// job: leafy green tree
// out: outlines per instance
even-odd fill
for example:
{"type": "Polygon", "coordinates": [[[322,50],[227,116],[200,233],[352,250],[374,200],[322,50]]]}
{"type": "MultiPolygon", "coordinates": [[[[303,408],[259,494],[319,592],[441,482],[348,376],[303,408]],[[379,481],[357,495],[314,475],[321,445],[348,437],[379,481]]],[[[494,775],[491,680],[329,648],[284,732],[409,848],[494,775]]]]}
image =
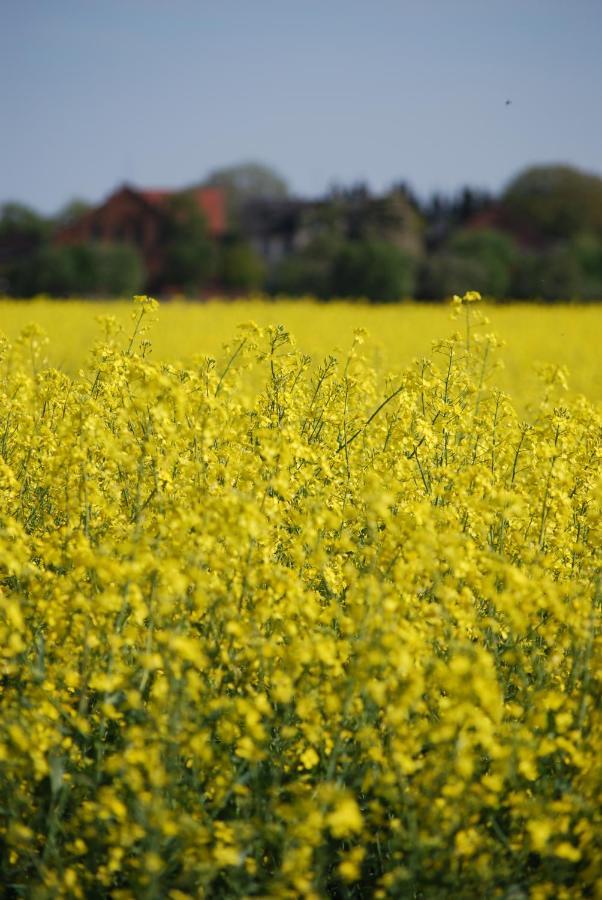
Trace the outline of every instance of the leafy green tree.
{"type": "Polygon", "coordinates": [[[141,258],[134,248],[128,245],[94,244],[75,244],[62,246],[46,245],[30,257],[15,262],[9,271],[8,280],[9,291],[13,296],[28,297],[43,293],[55,296],[127,296],[140,290],[144,283],[144,269],[141,258]]]}
{"type": "Polygon", "coordinates": [[[487,281],[487,271],[483,262],[470,256],[454,254],[447,251],[439,251],[426,258],[421,269],[419,281],[418,295],[421,299],[430,300],[443,300],[455,294],[462,295],[467,289],[482,290],[487,281]]]}
{"type": "Polygon", "coordinates": [[[2,208],[0,215],[0,262],[4,260],[10,261],[27,254],[34,252],[49,240],[52,227],[50,221],[31,208],[19,203],[6,203],[2,208]]]}
{"type": "Polygon", "coordinates": [[[128,297],[139,292],[143,289],[146,279],[145,267],[142,258],[137,250],[130,244],[102,244],[95,247],[97,254],[98,278],[96,293],[101,293],[113,297],[128,297]]]}
{"type": "Polygon", "coordinates": [[[284,258],[274,266],[267,279],[267,286],[270,293],[297,296],[308,295],[327,300],[333,293],[333,271],[336,259],[343,245],[335,230],[326,228],[321,236],[315,238],[304,248],[284,258]]]}
{"type": "Polygon", "coordinates": [[[422,252],[424,223],[418,211],[402,191],[392,191],[381,197],[366,197],[364,201],[360,198],[356,203],[348,202],[347,219],[351,237],[362,241],[392,244],[413,256],[419,256],[422,252]]]}
{"type": "Polygon", "coordinates": [[[502,209],[511,225],[526,232],[533,232],[551,240],[571,238],[584,231],[602,238],[602,178],[565,165],[532,167],[521,173],[509,184],[501,198],[502,209]]]}
{"type": "Polygon", "coordinates": [[[53,224],[56,230],[71,225],[83,216],[93,208],[89,202],[80,198],[74,198],[66,203],[53,218],[53,224]]]}
{"type": "Polygon", "coordinates": [[[76,282],[72,249],[67,247],[54,247],[50,245],[46,245],[25,258],[13,260],[7,270],[7,292],[16,297],[25,298],[43,293],[60,296],[66,296],[74,291],[76,282]]]}
{"type": "Polygon", "coordinates": [[[512,272],[517,256],[518,250],[512,238],[502,232],[491,229],[478,230],[465,229],[453,234],[446,247],[448,252],[464,260],[471,260],[478,264],[482,270],[473,289],[477,290],[484,294],[498,298],[507,296],[512,280],[512,272]]]}
{"type": "Polygon", "coordinates": [[[165,257],[164,280],[167,285],[191,292],[197,291],[206,285],[215,273],[216,263],[216,249],[208,233],[206,221],[193,195],[185,192],[170,197],[167,204],[167,219],[165,233],[165,257]]]}
{"type": "Polygon", "coordinates": [[[219,251],[217,277],[220,285],[229,290],[251,291],[260,289],[264,285],[265,275],[265,265],[253,248],[246,242],[236,239],[225,242],[219,251]]]}
{"type": "Polygon", "coordinates": [[[250,200],[281,200],[286,198],[289,193],[285,179],[269,166],[256,162],[248,162],[214,170],[208,177],[205,184],[221,188],[225,194],[229,221],[235,225],[238,221],[241,209],[250,200]]]}
{"type": "Polygon", "coordinates": [[[584,233],[577,236],[571,244],[572,249],[576,256],[579,264],[582,279],[581,292],[582,299],[593,300],[602,300],[602,239],[598,238],[592,234],[584,233]]]}
{"type": "Polygon", "coordinates": [[[47,237],[50,232],[51,225],[48,219],[41,215],[31,208],[23,204],[10,202],[3,205],[0,216],[0,238],[12,233],[35,235],[42,238],[47,237]]]}
{"type": "Polygon", "coordinates": [[[413,294],[415,287],[415,259],[393,245],[380,241],[351,241],[343,247],[335,259],[332,274],[332,293],[338,296],[365,297],[374,302],[393,302],[413,294]]]}
{"type": "Polygon", "coordinates": [[[48,249],[51,232],[51,222],[30,207],[17,203],[7,203],[2,208],[0,214],[0,291],[14,296],[25,297],[38,293],[36,277],[37,273],[32,268],[32,263],[35,258],[43,256],[48,249]]]}
{"type": "Polygon", "coordinates": [[[538,299],[548,301],[587,300],[602,300],[602,244],[590,235],[583,235],[570,242],[560,243],[540,253],[525,253],[520,259],[516,268],[513,294],[520,299],[538,299]]]}
{"type": "Polygon", "coordinates": [[[330,295],[331,273],[330,261],[316,257],[312,257],[306,253],[297,253],[282,260],[275,266],[268,279],[267,285],[270,293],[294,296],[308,295],[324,299],[330,295]]]}

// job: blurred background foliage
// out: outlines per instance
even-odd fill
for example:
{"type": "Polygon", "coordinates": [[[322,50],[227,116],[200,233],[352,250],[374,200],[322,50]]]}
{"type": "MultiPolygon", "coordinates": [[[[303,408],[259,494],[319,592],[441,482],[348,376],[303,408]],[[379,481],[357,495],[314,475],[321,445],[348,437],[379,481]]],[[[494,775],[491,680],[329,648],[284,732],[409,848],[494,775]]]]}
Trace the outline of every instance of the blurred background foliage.
{"type": "Polygon", "coordinates": [[[236,295],[260,291],[273,295],[329,297],[365,297],[374,302],[392,302],[408,297],[436,301],[470,288],[497,299],[573,300],[590,301],[602,299],[602,178],[565,165],[537,165],[520,172],[497,197],[468,186],[453,196],[436,195],[420,200],[403,181],[381,195],[373,195],[365,185],[336,186],[318,200],[291,197],[285,178],[260,162],[215,169],[201,185],[216,190],[223,205],[226,225],[218,235],[212,232],[192,193],[197,187],[171,193],[161,212],[161,257],[150,274],[149,260],[134,241],[125,239],[64,243],[59,238],[65,229],[93,214],[95,208],[82,199],[71,200],[52,218],[17,203],[5,204],[0,213],[0,291],[19,298],[37,295],[107,297],[122,296],[146,289],[163,296],[178,293],[193,297],[221,294],[236,295]]]}

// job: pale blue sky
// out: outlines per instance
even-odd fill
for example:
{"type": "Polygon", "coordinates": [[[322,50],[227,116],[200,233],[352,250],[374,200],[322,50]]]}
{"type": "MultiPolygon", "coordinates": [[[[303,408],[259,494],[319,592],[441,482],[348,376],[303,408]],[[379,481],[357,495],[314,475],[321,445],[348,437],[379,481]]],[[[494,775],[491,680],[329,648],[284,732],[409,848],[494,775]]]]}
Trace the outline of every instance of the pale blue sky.
{"type": "Polygon", "coordinates": [[[434,189],[453,190],[465,183],[496,189],[525,164],[559,160],[602,172],[602,0],[406,0],[218,0],[0,0],[0,202],[14,198],[50,213],[76,194],[96,202],[124,180],[148,187],[178,186],[202,179],[213,167],[256,158],[278,167],[297,194],[316,195],[333,183],[365,179],[378,191],[396,180],[408,180],[423,196],[434,189]]]}

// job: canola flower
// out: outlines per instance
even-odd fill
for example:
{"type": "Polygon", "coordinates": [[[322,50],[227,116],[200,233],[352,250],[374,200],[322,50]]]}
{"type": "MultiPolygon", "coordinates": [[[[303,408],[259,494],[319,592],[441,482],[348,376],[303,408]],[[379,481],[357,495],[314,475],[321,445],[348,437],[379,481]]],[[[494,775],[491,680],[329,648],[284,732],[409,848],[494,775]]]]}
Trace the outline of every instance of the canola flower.
{"type": "MultiPolygon", "coordinates": [[[[430,355],[432,342],[449,332],[449,307],[445,304],[406,302],[395,304],[374,304],[333,300],[326,303],[310,299],[279,298],[278,302],[259,296],[228,300],[216,299],[201,303],[177,299],[161,304],[160,327],[152,330],[152,358],[157,362],[172,363],[175,359],[184,367],[190,367],[199,354],[220,359],[224,343],[231,341],[239,324],[252,319],[263,329],[276,321],[284,323],[301,348],[317,362],[332,354],[344,360],[358,325],[366,328],[371,338],[363,347],[367,362],[380,371],[405,368],[417,357],[430,355]]],[[[570,372],[569,397],[581,393],[594,401],[602,401],[602,368],[599,364],[598,346],[602,343],[602,304],[577,304],[497,303],[484,301],[490,329],[504,342],[503,367],[496,375],[496,386],[510,394],[520,415],[526,413],[525,402],[537,393],[538,381],[533,367],[541,362],[567,366],[570,372]]],[[[109,315],[127,330],[131,311],[131,301],[93,301],[40,298],[26,301],[1,297],[0,302],[0,329],[13,342],[32,321],[38,324],[49,338],[44,354],[48,364],[74,375],[85,365],[89,348],[99,336],[95,313],[109,315]]]]}
{"type": "Polygon", "coordinates": [[[44,337],[34,325],[0,346],[0,881],[7,896],[148,898],[243,897],[602,897],[602,857],[601,410],[582,395],[566,400],[566,373],[561,366],[542,367],[540,392],[523,421],[515,400],[496,387],[498,340],[484,330],[475,293],[455,299],[459,331],[434,346],[432,355],[397,373],[381,370],[366,359],[361,331],[345,356],[316,361],[298,349],[283,326],[243,326],[221,358],[156,364],[147,328],[157,303],[139,296],[129,336],[109,316],[84,368],[73,377],[44,365],[44,337]]]}

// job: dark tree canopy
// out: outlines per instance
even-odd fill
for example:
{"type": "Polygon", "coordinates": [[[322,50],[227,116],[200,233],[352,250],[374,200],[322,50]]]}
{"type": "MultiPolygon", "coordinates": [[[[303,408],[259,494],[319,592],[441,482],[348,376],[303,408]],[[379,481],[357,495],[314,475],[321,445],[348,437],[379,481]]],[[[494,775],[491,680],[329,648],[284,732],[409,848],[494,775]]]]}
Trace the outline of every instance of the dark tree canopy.
{"type": "MultiPolygon", "coordinates": [[[[494,297],[505,297],[511,287],[513,267],[518,251],[513,239],[504,233],[492,229],[474,230],[465,229],[455,233],[446,246],[448,251],[465,262],[470,260],[481,269],[474,289],[494,297]]],[[[454,287],[450,293],[459,293],[459,288],[454,287]]]]}
{"type": "Polygon", "coordinates": [[[333,273],[335,262],[343,247],[343,242],[333,226],[311,241],[306,247],[283,258],[270,272],[267,281],[268,290],[272,293],[297,296],[309,295],[327,299],[335,293],[335,286],[333,280],[333,273]]]}
{"type": "Polygon", "coordinates": [[[565,165],[531,167],[517,176],[507,187],[502,197],[502,205],[511,224],[519,228],[525,227],[550,239],[566,239],[582,232],[589,232],[602,239],[602,178],[565,165]]]}
{"type": "Polygon", "coordinates": [[[74,223],[93,208],[92,204],[81,198],[73,198],[64,205],[53,218],[53,224],[56,229],[66,227],[74,223]]]}
{"type": "Polygon", "coordinates": [[[230,222],[237,223],[242,206],[252,200],[282,200],[289,196],[289,191],[285,179],[269,166],[256,162],[249,162],[216,169],[210,174],[205,183],[208,185],[221,188],[225,194],[230,222]]]}
{"type": "Polygon", "coordinates": [[[195,292],[205,286],[215,272],[215,247],[209,236],[206,221],[192,194],[186,193],[179,193],[170,198],[167,205],[167,220],[165,234],[165,267],[164,276],[167,284],[171,287],[176,287],[187,292],[195,292]]]}
{"type": "Polygon", "coordinates": [[[219,283],[228,290],[251,291],[260,289],[263,285],[265,274],[265,266],[262,260],[249,244],[240,240],[231,240],[224,243],[220,249],[218,257],[217,276],[219,283]]]}
{"type": "Polygon", "coordinates": [[[414,278],[415,262],[411,256],[391,244],[380,241],[355,241],[345,245],[335,259],[332,278],[333,293],[338,296],[364,297],[377,302],[393,302],[412,295],[415,284],[414,278]]]}
{"type": "Polygon", "coordinates": [[[2,208],[0,214],[0,257],[17,257],[25,253],[35,251],[49,238],[52,226],[48,219],[26,205],[15,203],[6,203],[2,208]]]}
{"type": "Polygon", "coordinates": [[[317,199],[290,198],[286,181],[269,166],[253,161],[215,169],[204,184],[221,189],[228,216],[223,228],[210,229],[194,189],[161,196],[151,228],[112,223],[107,229],[84,215],[79,239],[90,245],[63,246],[78,230],[64,235],[64,227],[78,220],[89,208],[85,201],[72,200],[51,219],[17,202],[0,208],[0,290],[20,297],[40,293],[93,296],[125,293],[141,289],[166,293],[175,290],[197,295],[206,288],[230,294],[261,289],[273,294],[365,297],[381,303],[407,296],[438,300],[473,289],[493,299],[602,300],[602,177],[565,165],[535,165],[519,173],[497,197],[471,186],[421,202],[402,181],[383,194],[372,192],[366,183],[339,186],[317,199]],[[108,237],[119,243],[110,247],[103,243],[108,237]]]}
{"type": "Polygon", "coordinates": [[[145,276],[142,260],[134,248],[126,244],[77,244],[62,246],[44,245],[32,257],[15,262],[8,270],[8,285],[11,295],[19,297],[27,297],[39,294],[49,294],[61,297],[77,296],[98,297],[125,297],[139,291],[144,284],[145,276]]]}

